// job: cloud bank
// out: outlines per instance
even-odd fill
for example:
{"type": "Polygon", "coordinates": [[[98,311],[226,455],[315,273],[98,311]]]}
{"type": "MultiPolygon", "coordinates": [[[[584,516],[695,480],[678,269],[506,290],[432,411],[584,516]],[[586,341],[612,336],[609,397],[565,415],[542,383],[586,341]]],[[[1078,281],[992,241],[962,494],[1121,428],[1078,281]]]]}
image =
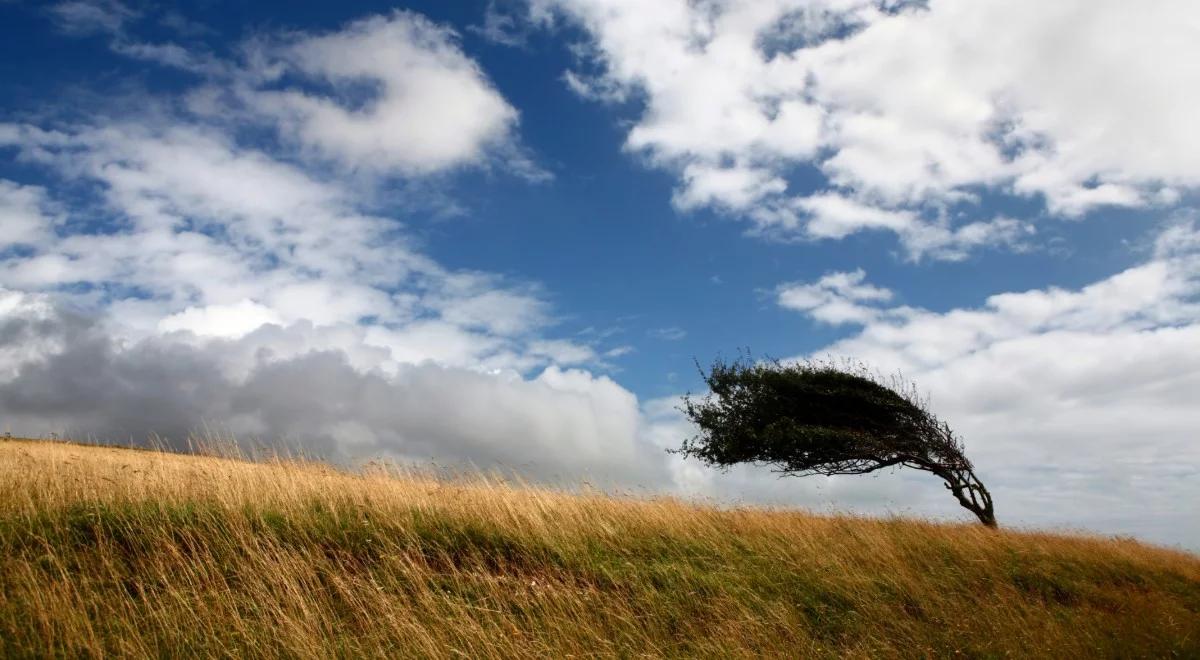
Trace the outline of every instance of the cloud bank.
{"type": "MultiPolygon", "coordinates": [[[[585,476],[614,485],[663,484],[665,464],[642,439],[637,398],[605,376],[549,365],[530,379],[426,362],[398,366],[392,373],[352,363],[346,349],[327,348],[338,342],[310,324],[264,327],[235,340],[182,341],[173,335],[149,337],[131,342],[113,338],[97,320],[59,309],[45,296],[0,291],[0,357],[8,371],[0,381],[0,416],[13,428],[143,442],[152,431],[178,447],[206,424],[249,442],[259,441],[343,461],[373,457],[517,471],[526,477],[571,483],[585,476]]],[[[363,332],[357,332],[358,351],[370,350],[363,332]]],[[[375,358],[385,363],[388,351],[375,347],[375,358]]]]}

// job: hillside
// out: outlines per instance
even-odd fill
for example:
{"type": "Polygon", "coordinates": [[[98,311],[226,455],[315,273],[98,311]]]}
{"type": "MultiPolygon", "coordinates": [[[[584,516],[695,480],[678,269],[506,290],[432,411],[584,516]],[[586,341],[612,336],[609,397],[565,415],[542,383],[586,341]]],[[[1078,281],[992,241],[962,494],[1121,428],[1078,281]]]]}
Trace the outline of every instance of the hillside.
{"type": "Polygon", "coordinates": [[[0,440],[0,656],[78,656],[192,654],[248,657],[478,657],[579,656],[838,657],[1200,657],[1200,558],[1127,541],[1027,533],[907,520],[876,520],[751,509],[723,510],[666,499],[648,501],[557,492],[481,479],[450,481],[373,467],[356,474],[302,461],[255,463],[229,459],[45,442],[0,440]]]}

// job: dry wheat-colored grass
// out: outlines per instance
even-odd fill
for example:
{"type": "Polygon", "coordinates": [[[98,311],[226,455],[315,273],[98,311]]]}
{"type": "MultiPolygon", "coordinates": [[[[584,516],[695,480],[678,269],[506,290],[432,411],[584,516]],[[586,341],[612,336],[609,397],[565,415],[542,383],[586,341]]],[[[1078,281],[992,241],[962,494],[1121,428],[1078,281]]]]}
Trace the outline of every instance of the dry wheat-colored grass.
{"type": "Polygon", "coordinates": [[[305,461],[255,461],[33,441],[0,441],[0,655],[65,657],[193,655],[243,657],[827,657],[1200,657],[1200,558],[1130,541],[1008,531],[910,520],[876,520],[757,509],[724,510],[668,499],[648,500],[559,492],[482,477],[446,479],[376,465],[355,473],[305,461]]]}

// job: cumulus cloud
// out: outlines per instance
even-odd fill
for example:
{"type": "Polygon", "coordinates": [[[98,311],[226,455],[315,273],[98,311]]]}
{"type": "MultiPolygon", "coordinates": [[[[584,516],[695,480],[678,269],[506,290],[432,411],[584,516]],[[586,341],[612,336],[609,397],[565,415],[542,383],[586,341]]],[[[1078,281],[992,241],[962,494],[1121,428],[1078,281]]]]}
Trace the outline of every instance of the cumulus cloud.
{"type": "Polygon", "coordinates": [[[901,371],[930,393],[934,409],[967,439],[968,450],[1002,507],[1019,520],[1034,523],[1124,530],[1154,538],[1200,543],[1200,481],[1200,439],[1194,398],[1200,388],[1200,227],[1186,219],[1161,232],[1148,261],[1076,290],[1049,288],[992,295],[981,307],[934,311],[890,304],[890,293],[867,283],[863,271],[830,274],[815,283],[785,285],[779,289],[779,303],[825,322],[859,324],[858,332],[813,354],[855,357],[886,372],[901,371]]]}
{"type": "Polygon", "coordinates": [[[358,20],[332,33],[291,35],[252,46],[248,69],[242,72],[239,93],[252,110],[272,120],[284,138],[297,141],[303,149],[352,169],[409,175],[425,174],[479,163],[490,152],[507,151],[511,165],[534,177],[542,173],[518,155],[512,135],[519,115],[490,82],[477,63],[462,52],[455,32],[413,13],[400,12],[358,20]],[[284,83],[287,78],[302,80],[305,84],[284,83]]]}
{"type": "Polygon", "coordinates": [[[1016,243],[1031,230],[1011,220],[972,219],[979,191],[1041,199],[1050,215],[1078,216],[1100,206],[1170,205],[1200,182],[1200,146],[1190,112],[1200,101],[1200,65],[1192,50],[1200,35],[1200,15],[1194,2],[1169,0],[1151,10],[1118,0],[1047,3],[1033,1],[881,3],[870,0],[722,0],[700,3],[672,0],[647,4],[611,0],[531,0],[530,13],[534,22],[568,21],[585,29],[590,38],[581,72],[569,72],[568,82],[584,96],[604,100],[640,99],[645,105],[626,136],[626,148],[679,175],[675,204],[683,210],[709,206],[749,219],[763,233],[836,239],[863,230],[893,231],[912,257],[958,258],[977,246],[1016,243]],[[816,191],[792,185],[793,173],[811,166],[824,180],[816,191]]]}
{"type": "MultiPolygon", "coordinates": [[[[220,60],[199,42],[153,42],[139,37],[136,23],[146,23],[146,15],[115,0],[70,0],[49,9],[62,30],[72,34],[107,34],[111,51],[121,55],[197,74],[209,84],[193,89],[188,98],[191,110],[214,119],[256,120],[298,149],[299,155],[367,175],[414,176],[497,162],[510,172],[532,180],[544,180],[551,175],[534,163],[515,137],[519,114],[494,86],[476,62],[462,51],[456,31],[413,12],[400,11],[364,18],[325,33],[290,32],[261,34],[241,44],[239,60],[220,60]]],[[[173,27],[184,26],[180,36],[193,36],[204,29],[170,12],[161,12],[160,21],[173,27]]]]}

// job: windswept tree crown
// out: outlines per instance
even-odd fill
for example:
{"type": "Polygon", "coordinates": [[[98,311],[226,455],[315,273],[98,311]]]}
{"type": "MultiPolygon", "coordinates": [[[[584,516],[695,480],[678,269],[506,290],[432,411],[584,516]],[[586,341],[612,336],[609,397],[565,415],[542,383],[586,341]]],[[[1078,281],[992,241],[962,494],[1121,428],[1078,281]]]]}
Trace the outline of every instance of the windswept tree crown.
{"type": "Polygon", "coordinates": [[[990,495],[975,476],[962,444],[948,426],[930,412],[913,387],[897,377],[890,382],[872,376],[863,365],[816,362],[784,363],[777,361],[755,362],[745,358],[732,362],[715,361],[708,373],[702,373],[711,393],[702,398],[684,397],[683,411],[701,432],[684,443],[679,452],[712,465],[725,467],[740,463],[766,464],[785,474],[800,475],[864,474],[892,466],[906,466],[931,472],[942,478],[961,504],[989,525],[995,525],[990,495]]]}

